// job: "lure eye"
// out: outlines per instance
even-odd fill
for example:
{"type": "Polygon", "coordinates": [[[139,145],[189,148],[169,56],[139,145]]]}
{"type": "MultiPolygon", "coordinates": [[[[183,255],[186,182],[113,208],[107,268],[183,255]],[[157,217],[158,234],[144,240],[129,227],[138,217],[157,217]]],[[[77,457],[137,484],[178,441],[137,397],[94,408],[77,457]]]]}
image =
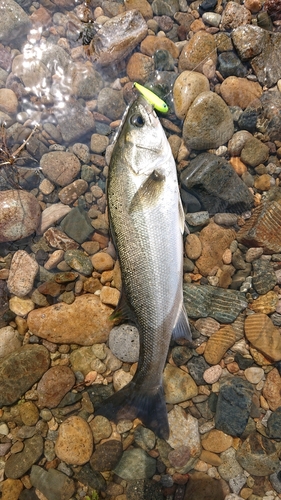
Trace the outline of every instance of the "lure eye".
{"type": "Polygon", "coordinates": [[[141,115],[133,115],[131,118],[131,124],[139,128],[143,127],[144,123],[145,123],[141,115]]]}

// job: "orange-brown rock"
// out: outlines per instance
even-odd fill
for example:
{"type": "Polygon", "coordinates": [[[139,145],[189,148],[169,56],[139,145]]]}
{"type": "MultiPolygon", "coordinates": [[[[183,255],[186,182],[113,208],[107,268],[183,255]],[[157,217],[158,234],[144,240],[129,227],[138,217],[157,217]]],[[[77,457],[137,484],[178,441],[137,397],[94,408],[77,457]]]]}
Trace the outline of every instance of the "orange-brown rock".
{"type": "Polygon", "coordinates": [[[235,343],[236,337],[233,329],[230,325],[220,329],[220,330],[214,333],[209,339],[206,344],[204,353],[204,357],[207,362],[212,365],[218,364],[228,349],[235,343]]]}
{"type": "Polygon", "coordinates": [[[179,50],[175,44],[171,40],[164,36],[158,37],[152,35],[148,35],[142,42],[140,48],[142,53],[151,56],[158,50],[167,50],[176,60],[179,55],[179,50]]]}
{"type": "Polygon", "coordinates": [[[231,157],[229,161],[236,173],[240,176],[246,172],[247,172],[247,168],[245,164],[241,161],[239,157],[231,157]]]}
{"type": "Polygon", "coordinates": [[[150,75],[154,68],[154,62],[152,58],[146,55],[140,53],[136,51],[130,58],[127,65],[127,74],[132,82],[136,81],[141,84],[144,84],[148,79],[150,75]]]}
{"type": "Polygon", "coordinates": [[[97,295],[86,294],[76,298],[72,304],[60,303],[47,307],[34,310],[28,316],[28,326],[30,331],[34,334],[55,343],[74,343],[82,345],[90,345],[105,342],[113,325],[108,318],[112,312],[111,308],[102,303],[97,295]]]}
{"type": "Polygon", "coordinates": [[[277,361],[281,360],[281,336],[278,329],[267,315],[262,313],[257,313],[247,317],[245,321],[245,334],[248,340],[252,346],[262,353],[268,358],[272,359],[273,361],[277,361]]]}
{"type": "Polygon", "coordinates": [[[55,450],[56,454],[60,459],[69,464],[81,465],[89,461],[93,451],[93,435],[89,425],[84,419],[78,416],[71,416],[60,425],[58,438],[55,445],[55,450]]]}
{"type": "Polygon", "coordinates": [[[201,443],[204,449],[208,451],[216,453],[220,453],[226,450],[231,447],[233,442],[233,438],[227,434],[225,434],[222,430],[213,429],[205,435],[203,437],[201,443]]]}
{"type": "Polygon", "coordinates": [[[264,385],[263,391],[263,395],[267,402],[269,406],[270,410],[274,411],[281,406],[281,378],[277,369],[273,368],[267,375],[266,381],[264,385]]]}
{"type": "Polygon", "coordinates": [[[276,293],[272,291],[269,291],[269,292],[259,297],[251,303],[250,308],[254,311],[258,313],[270,314],[271,313],[275,312],[278,300],[278,297],[276,293]]]}
{"type": "Polygon", "coordinates": [[[221,95],[225,101],[229,106],[238,106],[244,109],[253,101],[258,98],[262,95],[262,88],[259,83],[250,81],[245,78],[241,78],[234,76],[229,76],[223,81],[221,85],[220,90],[221,95]]]}
{"type": "Polygon", "coordinates": [[[197,261],[196,260],[196,265],[203,276],[207,276],[216,266],[220,268],[224,265],[223,262],[223,255],[226,249],[228,248],[235,237],[236,232],[232,229],[226,229],[214,223],[211,223],[202,230],[200,234],[200,239],[202,246],[202,251],[201,255],[197,261]]]}
{"type": "Polygon", "coordinates": [[[195,70],[198,72],[202,73],[204,64],[209,60],[216,64],[217,60],[216,47],[216,43],[214,38],[211,34],[204,31],[197,31],[194,35],[184,46],[180,55],[179,62],[179,67],[180,73],[185,70],[195,70]]]}

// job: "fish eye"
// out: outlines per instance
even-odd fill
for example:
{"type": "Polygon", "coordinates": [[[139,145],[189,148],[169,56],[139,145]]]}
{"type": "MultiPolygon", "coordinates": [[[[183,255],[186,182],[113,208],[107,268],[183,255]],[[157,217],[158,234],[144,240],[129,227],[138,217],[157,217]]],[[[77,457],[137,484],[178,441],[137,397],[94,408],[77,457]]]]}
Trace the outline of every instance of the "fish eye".
{"type": "Polygon", "coordinates": [[[145,123],[142,116],[135,114],[137,115],[133,115],[130,120],[131,124],[139,128],[143,127],[143,126],[145,123]]]}

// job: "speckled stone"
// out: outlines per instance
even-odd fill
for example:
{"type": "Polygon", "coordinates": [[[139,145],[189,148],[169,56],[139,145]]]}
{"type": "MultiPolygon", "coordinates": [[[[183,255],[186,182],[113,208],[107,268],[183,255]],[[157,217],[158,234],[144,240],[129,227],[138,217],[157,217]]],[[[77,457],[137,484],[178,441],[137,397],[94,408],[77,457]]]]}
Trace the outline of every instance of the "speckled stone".
{"type": "Polygon", "coordinates": [[[93,470],[98,471],[108,471],[114,469],[117,465],[122,455],[122,442],[115,439],[111,439],[102,443],[97,445],[92,456],[90,460],[90,464],[93,470]]]}
{"type": "Polygon", "coordinates": [[[209,91],[209,82],[205,75],[201,73],[194,71],[184,71],[176,78],[173,89],[173,95],[175,110],[175,112],[178,118],[184,119],[189,108],[192,103],[197,96],[202,92],[209,91]]]}
{"type": "Polygon", "coordinates": [[[38,226],[41,213],[41,209],[37,200],[33,194],[23,190],[10,190],[6,191],[0,191],[0,242],[15,241],[29,236],[35,231],[38,226]]]}
{"type": "Polygon", "coordinates": [[[73,269],[78,272],[84,275],[89,276],[90,276],[93,270],[93,267],[90,259],[80,250],[72,249],[74,250],[67,250],[64,255],[65,262],[73,269]]]}
{"type": "Polygon", "coordinates": [[[132,363],[138,361],[139,355],[139,334],[137,328],[131,325],[125,325],[115,326],[111,331],[109,337],[109,347],[114,355],[119,359],[123,361],[132,363]]]}
{"type": "Polygon", "coordinates": [[[58,438],[55,445],[55,450],[58,457],[68,464],[81,465],[89,461],[93,450],[93,436],[89,426],[85,420],[78,416],[71,416],[60,425],[59,430],[58,438]]]}
{"type": "Polygon", "coordinates": [[[15,454],[10,455],[6,463],[5,468],[5,473],[7,478],[17,479],[23,476],[38,459],[39,459],[43,452],[43,437],[39,435],[35,435],[30,438],[25,440],[25,445],[23,451],[15,454]]]}
{"type": "Polygon", "coordinates": [[[262,476],[266,476],[275,472],[279,468],[280,464],[278,456],[278,450],[275,443],[258,433],[254,432],[248,436],[238,449],[236,454],[236,458],[242,467],[249,473],[259,477],[262,476]]]}
{"type": "Polygon", "coordinates": [[[53,151],[43,155],[40,161],[40,166],[45,176],[52,182],[62,187],[66,186],[72,182],[78,174],[81,167],[79,159],[72,153],[67,152],[63,151],[53,151]]]}
{"type": "Polygon", "coordinates": [[[57,406],[68,391],[70,391],[75,383],[75,378],[74,374],[70,368],[66,366],[62,366],[58,365],[50,368],[43,376],[39,382],[37,387],[38,395],[38,400],[37,404],[39,408],[53,408],[57,406]]]}
{"type": "Polygon", "coordinates": [[[179,368],[173,366],[169,364],[164,369],[163,381],[164,385],[165,397],[167,403],[176,404],[190,399],[194,397],[198,394],[198,390],[196,385],[194,381],[191,376],[179,368]]]}
{"type": "Polygon", "coordinates": [[[57,469],[51,468],[48,471],[43,468],[33,464],[30,476],[31,484],[49,500],[70,500],[75,491],[74,481],[69,477],[65,474],[57,469]]]}
{"type": "Polygon", "coordinates": [[[214,64],[216,64],[217,59],[215,38],[211,34],[201,30],[193,35],[190,41],[187,42],[183,48],[179,60],[179,69],[181,74],[185,70],[195,70],[202,73],[204,65],[210,60],[214,64]]]}
{"type": "Polygon", "coordinates": [[[21,340],[19,335],[16,330],[10,326],[7,326],[0,329],[0,359],[3,358],[11,353],[21,347],[21,340]]]}
{"type": "Polygon", "coordinates": [[[187,445],[189,448],[190,456],[186,463],[182,466],[177,467],[178,471],[182,473],[188,472],[193,466],[196,460],[199,456],[201,452],[201,446],[198,422],[192,415],[185,413],[184,409],[179,406],[175,405],[173,409],[168,413],[168,417],[170,432],[168,443],[175,451],[182,446],[187,445]]]}
{"type": "Polygon", "coordinates": [[[225,481],[229,481],[229,480],[238,476],[243,473],[243,470],[239,463],[236,459],[236,450],[232,447],[221,453],[220,457],[222,461],[222,463],[218,468],[219,473],[220,475],[225,481]]]}
{"type": "Polygon", "coordinates": [[[251,12],[243,6],[234,2],[235,1],[231,1],[227,3],[222,15],[221,25],[224,30],[234,29],[241,25],[250,24],[251,20],[251,12]]]}
{"type": "Polygon", "coordinates": [[[128,481],[139,479],[151,478],[155,474],[156,470],[156,460],[148,455],[145,451],[139,448],[133,448],[123,452],[121,459],[118,464],[114,468],[114,472],[120,477],[128,481]]]}
{"type": "Polygon", "coordinates": [[[247,140],[241,152],[241,160],[246,164],[252,166],[250,167],[255,167],[263,163],[268,159],[269,153],[269,149],[267,145],[263,143],[259,140],[254,137],[247,140]]]}
{"type": "Polygon", "coordinates": [[[10,268],[9,277],[7,283],[8,288],[10,293],[18,296],[23,297],[29,293],[32,289],[35,277],[39,268],[38,264],[25,250],[19,250],[14,253],[10,268]]]}

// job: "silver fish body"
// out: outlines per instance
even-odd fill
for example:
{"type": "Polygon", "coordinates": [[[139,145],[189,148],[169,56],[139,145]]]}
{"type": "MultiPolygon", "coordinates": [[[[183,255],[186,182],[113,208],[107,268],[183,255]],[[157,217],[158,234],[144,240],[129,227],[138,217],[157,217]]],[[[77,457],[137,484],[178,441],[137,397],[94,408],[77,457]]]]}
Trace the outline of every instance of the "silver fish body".
{"type": "Polygon", "coordinates": [[[113,150],[109,168],[108,189],[108,206],[111,232],[118,252],[122,277],[122,296],[126,298],[127,306],[139,330],[140,338],[140,354],[136,373],[131,383],[108,399],[97,412],[114,419],[138,417],[160,437],[168,438],[169,430],[162,383],[162,377],[172,333],[176,336],[190,338],[189,324],[183,306],[182,278],[183,266],[183,242],[184,216],[180,198],[175,164],[169,144],[159,120],[152,107],[141,95],[129,108],[113,150]]]}

